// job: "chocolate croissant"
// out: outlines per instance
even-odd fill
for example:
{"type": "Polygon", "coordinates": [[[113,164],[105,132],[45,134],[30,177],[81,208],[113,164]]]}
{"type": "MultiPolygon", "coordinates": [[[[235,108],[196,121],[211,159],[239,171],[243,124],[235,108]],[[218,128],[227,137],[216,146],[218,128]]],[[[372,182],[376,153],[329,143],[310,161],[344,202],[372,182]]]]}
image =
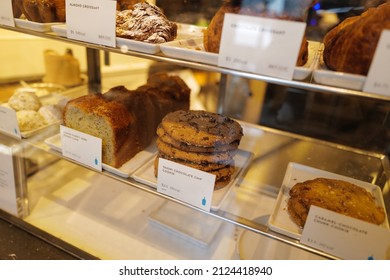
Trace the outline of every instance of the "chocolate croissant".
{"type": "Polygon", "coordinates": [[[326,66],[330,69],[336,71],[363,75],[367,75],[370,66],[380,37],[382,30],[390,28],[390,2],[387,2],[377,7],[369,9],[359,16],[355,16],[348,18],[332,29],[326,34],[323,41],[324,45],[323,59],[326,66]]]}
{"type": "Polygon", "coordinates": [[[41,23],[56,22],[66,22],[65,5],[65,0],[13,0],[13,4],[17,9],[21,11],[28,20],[41,23]]]}

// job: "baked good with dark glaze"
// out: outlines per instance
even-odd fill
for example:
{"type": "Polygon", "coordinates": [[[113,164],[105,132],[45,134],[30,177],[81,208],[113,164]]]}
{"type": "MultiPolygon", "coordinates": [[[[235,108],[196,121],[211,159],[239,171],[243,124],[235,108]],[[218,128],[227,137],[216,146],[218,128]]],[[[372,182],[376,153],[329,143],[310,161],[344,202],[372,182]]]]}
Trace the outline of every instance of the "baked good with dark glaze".
{"type": "Polygon", "coordinates": [[[14,18],[18,18],[23,14],[22,9],[22,1],[24,0],[12,0],[12,6],[13,16],[14,18]]]}
{"type": "Polygon", "coordinates": [[[141,2],[145,2],[146,1],[138,0],[117,0],[117,5],[116,9],[119,11],[121,11],[131,9],[134,4],[141,2]]]}
{"type": "Polygon", "coordinates": [[[235,141],[231,143],[225,145],[221,145],[210,147],[206,147],[191,145],[185,142],[181,142],[174,139],[166,133],[166,132],[160,125],[157,130],[157,134],[160,140],[178,149],[190,152],[201,153],[220,152],[233,151],[237,149],[239,145],[239,141],[235,141]]]}
{"type": "MultiPolygon", "coordinates": [[[[261,10],[257,10],[255,4],[249,1],[248,5],[243,1],[239,1],[227,1],[223,3],[223,4],[216,13],[204,33],[203,41],[204,49],[209,52],[219,53],[219,51],[222,33],[224,18],[225,14],[229,13],[236,14],[251,16],[265,17],[279,19],[292,20],[296,20],[283,15],[276,15],[267,13],[261,10]]],[[[308,58],[308,44],[305,34],[304,36],[301,45],[296,65],[299,66],[303,66],[307,62],[308,58]]]]}
{"type": "Polygon", "coordinates": [[[64,124],[69,127],[102,139],[102,162],[114,167],[119,167],[132,158],[136,154],[150,145],[155,136],[157,126],[165,115],[170,112],[183,109],[185,110],[189,108],[189,100],[190,90],[183,80],[177,76],[170,76],[164,73],[154,75],[149,78],[146,84],[134,90],[129,90],[122,86],[115,87],[103,94],[91,94],[74,99],[68,102],[64,109],[64,124]]]}
{"type": "Polygon", "coordinates": [[[237,122],[229,117],[214,113],[201,110],[193,110],[187,111],[181,110],[167,115],[161,123],[160,125],[170,137],[177,141],[199,147],[217,147],[227,145],[241,140],[243,133],[241,125],[237,122]]]}
{"type": "Polygon", "coordinates": [[[243,131],[240,124],[234,120],[222,115],[201,110],[178,110],[178,111],[167,114],[160,123],[157,129],[157,133],[158,137],[156,142],[158,151],[158,154],[155,160],[155,176],[158,176],[158,159],[162,158],[215,175],[216,179],[214,188],[215,190],[226,186],[229,182],[236,169],[234,158],[237,152],[239,144],[243,135],[243,131]]]}
{"type": "Polygon", "coordinates": [[[379,225],[385,221],[385,213],[383,208],[378,206],[372,194],[367,191],[363,188],[346,181],[326,178],[317,178],[295,184],[289,191],[288,212],[293,221],[300,227],[303,227],[306,221],[311,204],[326,209],[354,218],[356,218],[371,223],[379,225]]]}
{"type": "Polygon", "coordinates": [[[367,75],[382,31],[390,28],[390,2],[387,2],[377,7],[369,9],[360,15],[348,18],[335,27],[326,34],[323,41],[324,45],[323,59],[326,66],[330,69],[336,71],[362,75],[367,75]]]}
{"type": "Polygon", "coordinates": [[[21,11],[28,20],[41,23],[58,22],[66,22],[65,4],[65,0],[14,0],[14,3],[21,11]]]}
{"type": "Polygon", "coordinates": [[[160,8],[147,2],[141,2],[136,4],[135,4],[129,9],[121,11],[117,11],[116,18],[116,36],[129,39],[150,43],[165,43],[174,40],[177,36],[177,24],[171,21],[165,16],[160,8]]]}

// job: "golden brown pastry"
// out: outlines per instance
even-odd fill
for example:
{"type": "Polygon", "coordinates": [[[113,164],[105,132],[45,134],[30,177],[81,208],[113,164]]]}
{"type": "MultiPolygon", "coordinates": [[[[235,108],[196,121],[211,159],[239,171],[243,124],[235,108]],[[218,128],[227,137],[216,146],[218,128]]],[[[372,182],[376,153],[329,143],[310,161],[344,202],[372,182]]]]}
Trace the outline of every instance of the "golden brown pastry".
{"type": "Polygon", "coordinates": [[[19,8],[28,20],[41,23],[56,22],[66,22],[65,7],[65,0],[14,0],[14,4],[19,8]]]}
{"type": "Polygon", "coordinates": [[[363,188],[351,183],[341,180],[322,178],[318,178],[299,183],[292,187],[289,193],[290,197],[288,201],[288,212],[293,221],[300,227],[303,227],[306,221],[311,204],[312,205],[327,209],[341,214],[368,222],[379,225],[385,221],[385,210],[377,205],[373,196],[363,188]]]}
{"type": "Polygon", "coordinates": [[[121,11],[117,11],[116,18],[116,36],[129,39],[150,43],[165,43],[174,40],[177,36],[177,24],[169,20],[163,13],[161,9],[154,5],[147,2],[141,2],[134,5],[129,9],[121,11]]]}
{"type": "Polygon", "coordinates": [[[115,87],[103,94],[91,94],[74,99],[68,102],[64,109],[64,122],[66,126],[94,136],[102,139],[102,162],[117,168],[121,166],[139,152],[150,145],[155,136],[157,126],[165,115],[170,112],[182,109],[189,109],[189,103],[190,90],[183,80],[177,76],[170,76],[165,73],[159,73],[149,77],[148,83],[134,90],[129,90],[122,86],[115,87]]]}
{"type": "Polygon", "coordinates": [[[370,66],[381,34],[382,30],[390,28],[390,2],[387,2],[377,7],[369,9],[359,16],[348,18],[341,23],[326,34],[324,38],[324,47],[323,57],[325,65],[330,69],[341,72],[345,72],[354,74],[367,75],[370,66]]]}
{"type": "Polygon", "coordinates": [[[19,18],[22,14],[23,13],[22,10],[22,0],[12,0],[12,6],[13,14],[14,18],[19,18]]]}
{"type": "MultiPolygon", "coordinates": [[[[251,5],[247,6],[244,1],[226,1],[220,8],[216,13],[204,33],[203,41],[205,50],[209,52],[219,53],[220,44],[224,19],[224,15],[227,13],[239,14],[251,16],[261,16],[273,18],[286,19],[290,19],[286,16],[278,16],[271,14],[269,14],[261,10],[257,10],[255,5],[251,5]]],[[[303,66],[307,62],[308,58],[308,43],[304,35],[299,53],[296,65],[299,66],[303,66]]]]}
{"type": "Polygon", "coordinates": [[[138,0],[117,0],[117,10],[120,11],[131,9],[131,7],[135,4],[139,2],[144,2],[146,1],[138,0]]]}

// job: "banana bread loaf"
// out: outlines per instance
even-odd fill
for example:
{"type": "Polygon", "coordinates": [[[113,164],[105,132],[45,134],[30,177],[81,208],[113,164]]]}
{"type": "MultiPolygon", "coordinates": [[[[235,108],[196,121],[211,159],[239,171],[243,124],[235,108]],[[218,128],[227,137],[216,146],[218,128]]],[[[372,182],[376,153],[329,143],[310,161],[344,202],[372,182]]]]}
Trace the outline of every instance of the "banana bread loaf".
{"type": "Polygon", "coordinates": [[[75,129],[102,139],[102,162],[117,168],[121,166],[139,152],[147,147],[151,143],[155,136],[156,128],[166,114],[170,112],[182,109],[187,110],[189,106],[190,88],[177,76],[170,76],[164,73],[154,75],[149,78],[146,84],[134,90],[129,90],[122,86],[115,87],[103,94],[91,94],[77,98],[68,102],[64,110],[64,124],[68,127],[75,129]]]}

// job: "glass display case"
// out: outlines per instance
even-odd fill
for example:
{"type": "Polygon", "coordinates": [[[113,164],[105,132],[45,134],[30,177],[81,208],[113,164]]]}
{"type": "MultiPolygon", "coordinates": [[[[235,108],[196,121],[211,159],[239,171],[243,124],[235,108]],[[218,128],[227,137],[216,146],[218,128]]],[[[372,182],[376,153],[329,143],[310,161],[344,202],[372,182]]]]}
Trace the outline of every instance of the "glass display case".
{"type": "MultiPolygon", "coordinates": [[[[138,158],[127,165],[115,168],[106,164],[100,171],[63,155],[60,134],[61,122],[53,123],[27,133],[21,133],[19,140],[1,132],[0,145],[23,147],[23,168],[15,168],[16,177],[23,178],[24,188],[15,183],[23,202],[22,213],[10,213],[24,222],[52,236],[51,241],[62,246],[66,243],[99,259],[339,259],[335,254],[300,243],[302,229],[292,223],[283,223],[288,218],[286,193],[292,182],[326,176],[350,181],[357,180],[375,187],[374,197],[385,211],[386,217],[381,226],[388,228],[387,214],[390,213],[388,143],[390,136],[388,126],[389,96],[362,90],[367,75],[353,75],[323,68],[324,35],[345,18],[358,15],[370,7],[379,5],[377,1],[242,1],[261,14],[260,18],[269,18],[270,14],[279,16],[277,20],[283,22],[298,18],[305,26],[304,34],[308,42],[308,59],[303,66],[295,66],[291,79],[222,66],[217,53],[205,52],[203,37],[211,21],[224,1],[152,1],[165,12],[166,17],[177,23],[177,39],[161,44],[142,43],[131,39],[117,38],[115,47],[70,38],[65,23],[40,23],[21,18],[15,18],[15,26],[0,25],[4,43],[0,48],[6,57],[8,52],[14,57],[6,58],[8,70],[1,74],[1,102],[6,104],[17,89],[26,87],[41,92],[39,98],[42,104],[57,104],[82,96],[103,92],[120,85],[134,89],[144,84],[153,73],[164,72],[180,76],[191,89],[191,109],[215,112],[236,119],[244,130],[235,159],[236,167],[230,183],[225,187],[213,192],[210,210],[205,210],[157,190],[157,178],[153,175],[154,158],[157,153],[155,142],[138,158]],[[72,48],[74,58],[80,58],[80,79],[79,84],[68,86],[45,82],[46,71],[43,53],[53,45],[62,52],[72,48]],[[31,65],[40,66],[37,70],[31,66],[31,76],[21,72],[19,68],[28,68],[30,61],[17,59],[17,52],[28,53],[31,47],[31,65]],[[14,43],[8,39],[13,36],[23,36],[14,43]],[[39,40],[39,47],[28,40],[39,40]],[[22,45],[21,51],[14,48],[22,45]]],[[[235,5],[240,5],[241,1],[231,1],[235,5]]]]}

